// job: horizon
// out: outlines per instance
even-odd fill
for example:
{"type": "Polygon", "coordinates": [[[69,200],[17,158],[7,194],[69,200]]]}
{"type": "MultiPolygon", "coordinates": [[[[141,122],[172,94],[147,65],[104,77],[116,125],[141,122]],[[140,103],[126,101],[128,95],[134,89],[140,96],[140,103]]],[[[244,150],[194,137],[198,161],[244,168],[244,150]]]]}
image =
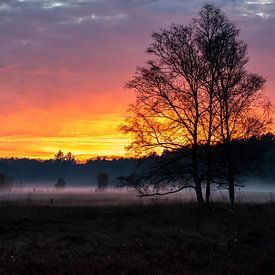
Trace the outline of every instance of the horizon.
{"type": "MultiPolygon", "coordinates": [[[[143,66],[148,57],[145,52],[151,41],[152,32],[169,26],[173,23],[185,24],[195,17],[205,2],[197,0],[192,2],[176,0],[167,1],[159,0],[130,2],[119,0],[114,2],[106,0],[60,1],[47,0],[43,1],[31,0],[12,0],[0,3],[0,22],[1,42],[0,85],[2,109],[0,115],[0,158],[19,158],[50,159],[59,149],[65,152],[71,152],[82,161],[99,156],[117,156],[126,157],[124,148],[129,142],[129,138],[117,129],[126,116],[129,104],[135,101],[135,92],[123,88],[125,83],[134,75],[136,66],[143,66]]],[[[209,1],[222,9],[241,31],[240,36],[248,45],[248,71],[259,73],[267,79],[265,89],[271,101],[275,102],[273,91],[275,84],[275,59],[273,51],[275,44],[275,0],[270,0],[246,1],[248,0],[230,1],[216,0],[209,1]]]]}
{"type": "MultiPolygon", "coordinates": [[[[76,155],[72,154],[72,155],[74,158],[76,164],[85,164],[90,161],[94,161],[99,160],[108,161],[124,159],[127,160],[135,159],[136,160],[140,158],[138,158],[133,156],[121,155],[92,155],[88,154],[84,155],[76,155]]],[[[0,161],[2,160],[6,161],[7,160],[32,160],[44,162],[45,161],[55,161],[54,155],[50,156],[52,157],[46,158],[48,157],[42,158],[30,157],[26,156],[20,157],[12,157],[14,156],[6,157],[0,157],[0,161]]],[[[71,152],[63,152],[64,154],[69,153],[73,153],[71,152]]]]}

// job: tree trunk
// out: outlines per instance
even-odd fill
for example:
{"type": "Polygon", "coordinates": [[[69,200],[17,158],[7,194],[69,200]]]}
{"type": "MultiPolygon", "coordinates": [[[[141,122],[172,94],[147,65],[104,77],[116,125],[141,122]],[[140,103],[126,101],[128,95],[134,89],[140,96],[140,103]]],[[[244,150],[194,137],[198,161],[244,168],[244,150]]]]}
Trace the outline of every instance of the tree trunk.
{"type": "Polygon", "coordinates": [[[231,142],[228,137],[228,139],[226,143],[227,156],[228,170],[228,185],[229,195],[231,210],[234,210],[235,199],[235,195],[234,178],[234,167],[232,157],[231,146],[231,142]]]}
{"type": "Polygon", "coordinates": [[[212,150],[211,146],[212,128],[212,112],[213,96],[213,92],[211,89],[210,94],[209,113],[209,121],[208,130],[207,149],[207,173],[206,192],[206,205],[209,206],[210,200],[210,194],[211,190],[210,189],[212,175],[212,150]]]}
{"type": "Polygon", "coordinates": [[[194,184],[196,185],[195,189],[196,191],[197,201],[198,201],[199,205],[203,205],[204,203],[204,201],[202,193],[201,185],[199,182],[194,184]]]}
{"type": "Polygon", "coordinates": [[[234,177],[234,172],[232,160],[230,155],[229,163],[228,168],[228,178],[229,190],[229,194],[231,210],[234,210],[235,200],[235,194],[234,177]]]}
{"type": "Polygon", "coordinates": [[[202,193],[201,183],[199,179],[198,162],[198,147],[197,143],[194,143],[192,150],[193,169],[194,176],[193,174],[195,185],[195,189],[198,203],[201,205],[205,204],[204,203],[204,201],[202,193]]]}
{"type": "Polygon", "coordinates": [[[210,193],[211,189],[210,191],[211,179],[211,168],[212,154],[210,145],[207,146],[209,146],[208,150],[207,167],[207,174],[206,191],[206,205],[209,206],[210,200],[210,193]]]}

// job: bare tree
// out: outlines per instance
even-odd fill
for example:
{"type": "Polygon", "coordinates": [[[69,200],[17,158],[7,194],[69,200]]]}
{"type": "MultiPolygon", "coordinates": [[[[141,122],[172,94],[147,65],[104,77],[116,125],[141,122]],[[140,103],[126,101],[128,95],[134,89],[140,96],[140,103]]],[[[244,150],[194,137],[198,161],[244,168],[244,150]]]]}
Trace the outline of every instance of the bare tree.
{"type": "Polygon", "coordinates": [[[194,38],[193,29],[189,26],[179,26],[174,25],[168,30],[162,30],[158,33],[153,33],[153,42],[147,51],[154,56],[154,60],[148,61],[148,68],[139,68],[133,80],[128,83],[127,87],[137,90],[137,103],[129,108],[132,116],[128,117],[127,122],[122,128],[126,133],[132,133],[134,140],[128,149],[133,151],[139,155],[149,154],[155,151],[168,150],[177,150],[187,146],[191,147],[192,170],[192,174],[197,197],[199,203],[203,203],[203,198],[200,179],[198,161],[198,146],[201,141],[199,133],[199,121],[202,113],[200,107],[203,100],[201,87],[204,79],[204,69],[199,51],[194,38]]]}
{"type": "MultiPolygon", "coordinates": [[[[262,95],[262,88],[265,81],[261,76],[247,72],[245,66],[247,62],[246,44],[238,38],[239,31],[218,8],[207,4],[202,8],[199,18],[193,20],[187,26],[173,25],[168,29],[163,29],[158,32],[154,32],[152,36],[153,41],[147,51],[153,58],[147,62],[147,67],[138,68],[135,77],[126,86],[135,90],[137,96],[136,103],[130,106],[128,117],[125,124],[121,127],[124,132],[132,135],[133,140],[128,149],[138,156],[147,156],[155,152],[160,153],[164,151],[181,152],[181,158],[187,159],[181,165],[183,181],[181,185],[174,188],[173,192],[179,191],[186,187],[193,187],[196,192],[198,202],[203,204],[202,183],[206,181],[206,202],[209,203],[210,193],[210,186],[216,176],[212,164],[212,149],[217,144],[223,144],[226,152],[226,177],[232,206],[234,202],[234,174],[231,142],[236,139],[245,138],[264,133],[268,120],[268,109],[269,103],[262,95]],[[203,145],[207,148],[206,168],[201,163],[199,148],[203,145]],[[264,116],[259,116],[259,109],[264,116]]],[[[170,185],[172,181],[163,181],[170,185]]],[[[168,162],[172,163],[170,157],[168,162]]]]}
{"type": "MultiPolygon", "coordinates": [[[[247,46],[243,40],[239,39],[239,30],[226,17],[219,9],[211,5],[206,5],[200,13],[200,20],[198,20],[198,40],[206,62],[208,70],[210,74],[209,89],[211,102],[209,111],[210,113],[209,125],[212,124],[208,129],[208,145],[211,147],[210,141],[213,134],[213,140],[224,144],[225,152],[225,156],[227,163],[227,177],[230,200],[232,208],[234,204],[234,166],[232,152],[232,141],[240,139],[247,139],[253,136],[259,136],[267,131],[270,122],[269,115],[270,103],[268,99],[264,97],[263,88],[265,82],[264,78],[257,74],[249,73],[246,69],[246,65],[248,61],[247,54],[247,46]],[[213,123],[213,114],[216,119],[217,123],[213,123]]],[[[211,159],[207,163],[211,168],[211,159]]],[[[211,177],[209,176],[207,186],[211,177]]]]}

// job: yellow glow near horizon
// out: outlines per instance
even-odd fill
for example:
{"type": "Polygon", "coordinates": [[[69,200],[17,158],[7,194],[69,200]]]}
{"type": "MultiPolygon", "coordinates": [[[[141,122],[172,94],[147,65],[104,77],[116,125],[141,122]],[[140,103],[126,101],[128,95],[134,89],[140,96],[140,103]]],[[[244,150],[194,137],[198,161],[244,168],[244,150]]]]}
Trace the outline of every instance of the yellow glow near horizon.
{"type": "Polygon", "coordinates": [[[97,156],[123,156],[125,153],[124,147],[130,142],[127,138],[113,136],[91,137],[39,137],[35,138],[31,137],[16,137],[1,137],[0,142],[2,145],[0,149],[0,157],[30,158],[48,159],[53,158],[54,154],[60,150],[65,153],[70,152],[79,160],[85,160],[97,156]]]}
{"type": "MultiPolygon", "coordinates": [[[[2,1],[0,5],[2,28],[0,59],[0,158],[22,157],[46,159],[51,158],[58,150],[69,151],[79,159],[85,159],[95,156],[125,155],[124,146],[130,143],[130,136],[125,136],[117,129],[127,115],[128,105],[135,102],[135,94],[133,90],[123,89],[125,83],[133,78],[136,66],[143,66],[150,57],[144,51],[152,41],[149,35],[160,28],[166,29],[172,22],[176,24],[186,24],[193,16],[197,17],[201,5],[200,1],[193,1],[186,10],[186,5],[179,5],[177,1],[157,1],[151,5],[138,4],[129,6],[119,3],[124,1],[84,1],[86,5],[79,5],[78,0],[63,1],[59,0],[44,1],[32,0],[2,1]]],[[[233,5],[221,5],[224,12],[238,23],[237,27],[241,29],[241,39],[248,40],[250,61],[247,68],[252,72],[257,72],[267,78],[267,94],[275,103],[275,96],[272,91],[275,86],[275,67],[273,25],[273,5],[275,0],[245,0],[233,5]]]]}
{"type": "Polygon", "coordinates": [[[34,110],[27,110],[10,115],[0,116],[0,123],[3,122],[3,126],[0,130],[0,157],[5,158],[15,157],[18,158],[29,158],[48,159],[53,158],[54,154],[60,150],[65,153],[70,152],[79,160],[84,160],[98,156],[125,156],[125,146],[129,144],[129,137],[123,135],[119,130],[119,126],[123,121],[123,115],[109,114],[98,116],[85,113],[77,116],[68,112],[67,116],[55,111],[48,112],[47,114],[34,110]],[[10,123],[4,123],[5,120],[10,123]]]}

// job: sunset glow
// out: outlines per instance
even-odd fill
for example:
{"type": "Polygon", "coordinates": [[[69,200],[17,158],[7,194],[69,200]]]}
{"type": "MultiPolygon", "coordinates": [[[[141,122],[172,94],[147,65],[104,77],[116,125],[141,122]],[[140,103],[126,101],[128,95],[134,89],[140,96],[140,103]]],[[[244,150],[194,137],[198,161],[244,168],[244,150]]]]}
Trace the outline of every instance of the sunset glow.
{"type": "MultiPolygon", "coordinates": [[[[144,64],[148,57],[144,51],[150,42],[150,36],[153,31],[169,25],[173,22],[185,24],[192,17],[196,16],[204,1],[181,1],[177,0],[165,1],[160,0],[146,1],[71,0],[63,1],[12,0],[0,2],[0,100],[1,104],[0,119],[0,157],[23,157],[47,159],[52,157],[59,149],[65,152],[71,151],[77,158],[84,160],[94,156],[126,155],[124,148],[129,142],[129,137],[125,136],[118,129],[127,114],[128,105],[135,100],[135,93],[123,88],[125,84],[133,75],[136,67],[144,64]]],[[[271,99],[275,103],[275,78],[274,74],[275,68],[275,0],[263,1],[225,1],[217,0],[212,2],[222,8],[241,30],[241,37],[248,43],[249,69],[262,75],[267,78],[266,92],[271,99]]]]}

